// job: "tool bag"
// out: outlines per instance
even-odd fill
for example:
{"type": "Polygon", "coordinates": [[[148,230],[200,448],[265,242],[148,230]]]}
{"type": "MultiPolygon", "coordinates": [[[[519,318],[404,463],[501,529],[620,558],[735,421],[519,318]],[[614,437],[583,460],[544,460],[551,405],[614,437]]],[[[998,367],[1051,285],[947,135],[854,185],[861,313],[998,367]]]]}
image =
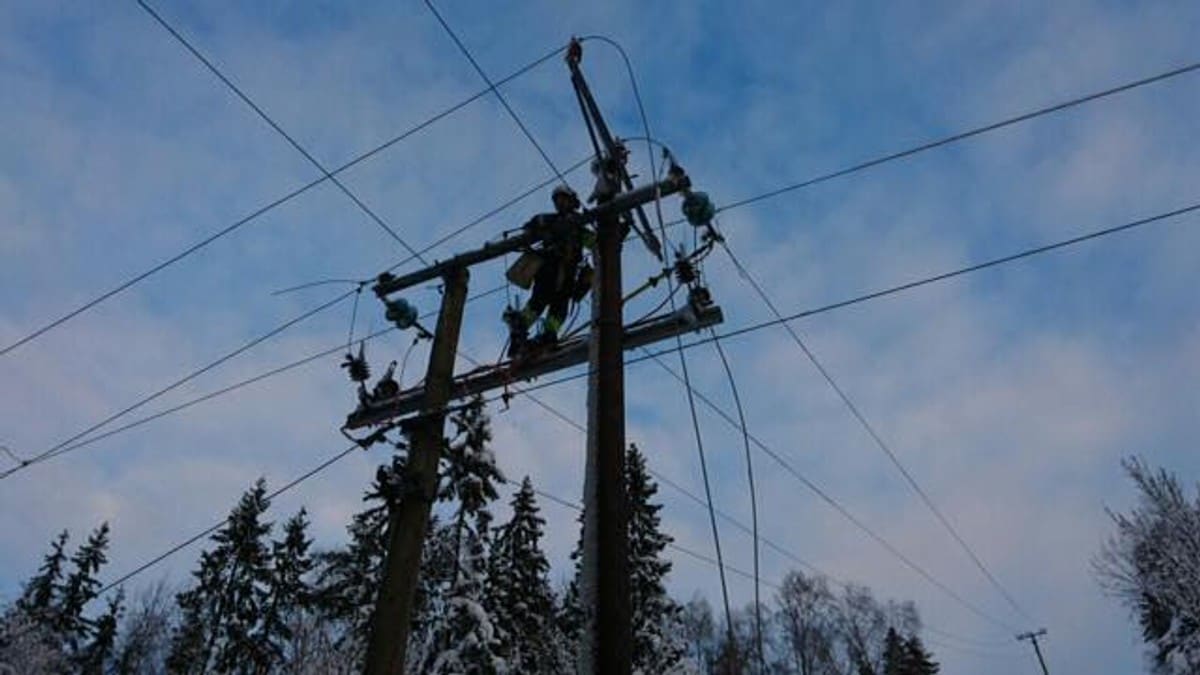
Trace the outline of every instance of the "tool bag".
{"type": "Polygon", "coordinates": [[[523,253],[507,270],[506,277],[511,283],[525,290],[530,288],[537,274],[544,262],[542,257],[536,253],[527,251],[523,253]]]}

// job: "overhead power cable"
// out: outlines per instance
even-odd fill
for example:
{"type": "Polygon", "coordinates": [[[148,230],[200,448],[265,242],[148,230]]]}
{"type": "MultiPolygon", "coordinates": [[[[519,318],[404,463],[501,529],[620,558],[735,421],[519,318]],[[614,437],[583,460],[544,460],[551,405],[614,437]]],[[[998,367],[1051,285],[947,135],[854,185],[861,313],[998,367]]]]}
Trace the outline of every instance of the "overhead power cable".
{"type": "MultiPolygon", "coordinates": [[[[841,581],[783,547],[765,538],[758,537],[750,527],[717,508],[713,507],[716,513],[749,535],[753,536],[784,557],[842,586],[848,586],[847,582],[841,581]]],[[[581,433],[586,433],[586,428],[581,424],[536,396],[529,391],[537,387],[524,388],[513,388],[511,396],[524,396],[549,413],[581,433]]],[[[683,494],[703,509],[708,510],[711,502],[691,492],[660,472],[649,468],[649,473],[660,482],[683,494]]],[[[740,428],[726,412],[718,407],[701,392],[695,390],[695,395],[751,440],[770,455],[770,451],[751,435],[744,424],[740,428]]],[[[939,582],[934,581],[934,585],[961,604],[962,599],[939,582]]],[[[654,360],[679,381],[683,379],[659,359],[654,360]]],[[[1011,627],[998,619],[989,619],[1007,631],[1011,631],[1011,627]]],[[[477,365],[477,361],[466,355],[467,362],[477,365]]],[[[786,465],[790,473],[797,474],[795,470],[786,465]]],[[[553,498],[556,502],[563,503],[560,498],[553,498]]],[[[756,578],[758,574],[752,574],[749,578],[756,578]]],[[[776,461],[783,462],[781,458],[776,457],[776,461]]],[[[491,400],[498,400],[504,397],[497,397],[491,400]]],[[[931,575],[926,579],[933,580],[931,575]]]]}
{"type": "Polygon", "coordinates": [[[368,217],[413,256],[421,260],[421,255],[389,225],[385,222],[341,181],[333,174],[290,134],[285,130],[241,89],[234,83],[172,25],[144,0],[136,0],[139,6],[229,89],[285,140],[353,202],[368,217]]]}
{"type": "MultiPolygon", "coordinates": [[[[742,403],[736,381],[728,359],[719,340],[715,339],[713,343],[721,362],[729,383],[739,422],[743,432],[744,458],[745,458],[751,510],[753,557],[755,618],[755,634],[756,646],[760,668],[765,668],[765,653],[764,649],[759,582],[760,565],[759,560],[759,540],[758,509],[753,467],[753,461],[748,428],[742,403]]],[[[715,336],[715,331],[710,328],[710,332],[715,336]]]]}
{"type": "MultiPolygon", "coordinates": [[[[1200,210],[1200,202],[1116,226],[1098,230],[1052,243],[1022,250],[1018,252],[894,286],[785,316],[772,320],[734,330],[720,335],[722,339],[742,335],[766,328],[887,296],[1034,256],[1075,245],[1121,232],[1138,228],[1200,210]]],[[[699,340],[687,346],[700,345],[708,340],[699,340]]]]}
{"type": "Polygon", "coordinates": [[[1200,62],[1195,62],[1177,68],[1063,101],[987,124],[956,133],[903,150],[880,156],[837,170],[734,201],[718,207],[717,213],[742,207],[878,166],[952,144],[1043,116],[1072,108],[1101,99],[1200,70],[1200,62]]]}
{"type": "MultiPolygon", "coordinates": [[[[557,174],[561,175],[554,163],[508,102],[494,85],[469,50],[437,10],[431,0],[424,0],[427,6],[447,33],[484,81],[488,84],[505,109],[548,166],[557,174]]],[[[718,562],[722,561],[722,556],[718,529],[713,509],[710,483],[708,475],[703,443],[690,387],[688,385],[687,392],[691,413],[692,424],[700,460],[706,494],[708,498],[710,520],[718,562]]],[[[733,635],[732,616],[730,610],[724,564],[719,564],[718,568],[727,627],[731,640],[733,635]]],[[[687,377],[687,365],[681,342],[677,336],[676,341],[686,383],[687,377]]],[[[668,298],[674,308],[673,294],[669,294],[668,298]]],[[[646,122],[644,112],[642,108],[643,122],[646,122]]],[[[650,131],[646,123],[648,137],[650,131]]],[[[624,52],[618,48],[624,57],[624,52]]]]}
{"type": "Polygon", "coordinates": [[[426,5],[445,31],[468,60],[478,74],[485,82],[507,112],[539,154],[544,161],[554,172],[562,183],[566,184],[565,177],[510,105],[494,83],[482,68],[468,49],[438,11],[431,0],[425,0],[426,5]]]}
{"type": "MultiPolygon", "coordinates": [[[[200,240],[150,268],[135,275],[1,349],[1,357],[150,277],[193,254],[280,206],[296,198],[328,180],[327,176],[322,176],[289,191],[220,230],[200,240]]],[[[332,176],[336,176],[420,132],[490,93],[490,86],[438,112],[395,136],[328,172],[332,176]]],[[[495,82],[495,86],[501,86],[521,76],[562,53],[565,47],[558,47],[495,82]]]]}
{"type": "MultiPolygon", "coordinates": [[[[111,430],[82,439],[56,451],[56,455],[65,454],[100,441],[129,431],[155,420],[183,411],[201,403],[221,397],[248,386],[274,377],[344,350],[346,345],[339,344],[334,346],[245,379],[147,416],[138,419],[111,430]]],[[[393,326],[364,336],[358,339],[365,342],[399,330],[393,326]]],[[[499,292],[501,287],[472,296],[468,300],[475,300],[499,292]]],[[[435,311],[421,315],[422,320],[436,314],[435,311]]]]}
{"type": "MultiPolygon", "coordinates": [[[[0,474],[1,479],[34,464],[57,455],[63,449],[86,435],[179,386],[268,338],[277,334],[302,318],[306,318],[358,292],[359,286],[295,320],[291,321],[195,372],[70,438],[38,456],[0,474]]],[[[230,82],[201,54],[196,50],[142,0],[138,3],[166,28],[173,35],[249,105],[262,115],[268,122],[312,162],[317,163],[314,159],[260,109],[239,89],[230,82]]],[[[436,242],[430,248],[458,234],[514,204],[534,191],[530,190],[490,211],[483,216],[436,242]]],[[[341,189],[381,224],[388,228],[386,223],[373,212],[342,184],[335,180],[341,189]]],[[[422,253],[404,244],[415,258],[425,263],[422,253]]],[[[489,82],[489,89],[499,95],[494,84],[489,82]]],[[[572,169],[582,165],[585,160],[574,165],[572,169]]],[[[326,178],[333,179],[332,174],[327,173],[326,178]]],[[[554,167],[555,174],[562,176],[554,167]]]]}
{"type": "MultiPolygon", "coordinates": [[[[214,532],[228,522],[226,518],[174,545],[162,553],[152,558],[106,585],[97,592],[97,596],[101,596],[125,583],[131,579],[214,532]]],[[[269,502],[292,489],[333,465],[359,448],[359,444],[353,444],[330,457],[306,472],[298,476],[284,485],[266,495],[266,500],[269,502]]]]}
{"type": "MultiPolygon", "coordinates": [[[[684,349],[692,349],[717,340],[747,335],[771,327],[896,294],[1026,258],[1075,245],[1120,232],[1137,228],[1200,210],[1200,202],[1192,205],[1112,227],[1106,228],[1052,243],[1022,250],[1018,252],[960,268],[859,295],[774,319],[736,329],[707,338],[700,338],[685,344],[684,349]]],[[[525,391],[535,391],[586,377],[588,372],[582,371],[529,386],[525,391]]],[[[674,352],[672,347],[625,360],[626,365],[632,365],[674,352]]]]}
{"type": "Polygon", "coordinates": [[[137,409],[176,389],[259,344],[270,339],[296,324],[338,304],[353,295],[356,291],[352,290],[335,297],[295,317],[214,360],[150,394],[144,396],[132,404],[114,413],[16,466],[0,473],[0,479],[4,479],[29,467],[67,452],[70,446],[84,437],[137,409]]]}
{"type": "MultiPolygon", "coordinates": [[[[720,210],[729,210],[902,158],[1034,118],[1196,71],[1200,66],[1197,62],[1063,102],[924,144],[917,147],[883,156],[843,169],[724,205],[720,210]]],[[[297,197],[327,180],[322,176],[287,193],[143,272],[136,275],[1,349],[1,357],[177,262],[281,205],[297,197]]],[[[490,86],[441,111],[329,172],[335,176],[370,158],[430,126],[491,92],[494,87],[490,86]]],[[[521,76],[562,53],[565,47],[558,47],[493,83],[498,87],[521,76]]]]}
{"type": "MultiPolygon", "coordinates": [[[[838,397],[850,413],[897,469],[911,488],[951,536],[993,587],[1000,593],[1015,611],[1030,621],[1035,621],[991,571],[971,545],[966,541],[899,458],[821,361],[790,324],[784,321],[780,324],[838,397]]],[[[722,247],[740,275],[750,286],[777,319],[782,321],[783,315],[759,283],[735,255],[727,242],[722,241],[722,247]]]]}
{"type": "MultiPolygon", "coordinates": [[[[1013,626],[994,616],[968,601],[913,560],[851,512],[843,505],[810,479],[799,471],[780,455],[751,434],[723,409],[718,406],[703,393],[693,389],[694,395],[737,431],[745,433],[757,447],[771,458],[791,475],[849,522],[881,546],[891,555],[963,607],[980,617],[998,626],[1011,630],[1013,626]]],[[[683,383],[684,379],[656,355],[650,354],[656,364],[677,380],[683,383]]]]}
{"type": "MultiPolygon", "coordinates": [[[[783,590],[782,583],[766,579],[758,579],[757,575],[723,563],[712,557],[673,542],[668,542],[667,547],[694,559],[715,567],[722,566],[725,570],[748,580],[756,580],[760,583],[778,592],[783,590]]],[[[550,502],[578,513],[582,511],[582,506],[572,501],[537,488],[533,488],[534,493],[550,502]]],[[[936,634],[953,638],[975,647],[976,641],[955,636],[928,625],[922,625],[923,630],[936,634]]],[[[970,647],[960,647],[956,645],[946,645],[951,648],[970,650],[970,647]]],[[[989,656],[1009,656],[1009,654],[992,653],[985,653],[989,656]]]]}

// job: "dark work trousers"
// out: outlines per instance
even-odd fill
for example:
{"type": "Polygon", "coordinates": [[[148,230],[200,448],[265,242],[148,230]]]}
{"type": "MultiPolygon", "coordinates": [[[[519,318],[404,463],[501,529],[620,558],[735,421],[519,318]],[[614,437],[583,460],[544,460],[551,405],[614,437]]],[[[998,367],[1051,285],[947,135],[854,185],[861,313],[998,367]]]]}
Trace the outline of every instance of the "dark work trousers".
{"type": "Polygon", "coordinates": [[[560,256],[542,251],[543,262],[535,277],[531,296],[523,314],[528,326],[532,324],[545,308],[549,308],[547,316],[551,325],[560,328],[567,315],[570,301],[569,274],[565,260],[560,256]]]}

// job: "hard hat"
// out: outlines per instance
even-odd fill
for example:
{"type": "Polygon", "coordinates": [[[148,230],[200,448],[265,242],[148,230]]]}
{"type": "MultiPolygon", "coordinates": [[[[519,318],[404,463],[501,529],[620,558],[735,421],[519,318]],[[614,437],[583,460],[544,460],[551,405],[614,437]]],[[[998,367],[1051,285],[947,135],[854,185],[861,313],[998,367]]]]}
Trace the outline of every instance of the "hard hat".
{"type": "Polygon", "coordinates": [[[579,199],[575,191],[566,184],[557,185],[552,192],[552,201],[557,201],[561,196],[569,197],[573,202],[578,203],[579,199]]]}

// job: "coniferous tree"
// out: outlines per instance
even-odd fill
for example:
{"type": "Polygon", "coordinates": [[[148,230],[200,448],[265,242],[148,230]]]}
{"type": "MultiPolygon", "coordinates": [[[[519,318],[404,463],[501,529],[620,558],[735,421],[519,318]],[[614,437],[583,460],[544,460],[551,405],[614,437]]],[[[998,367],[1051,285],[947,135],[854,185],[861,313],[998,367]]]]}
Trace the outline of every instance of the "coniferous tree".
{"type": "Polygon", "coordinates": [[[53,611],[53,628],[63,639],[69,653],[77,655],[92,634],[93,626],[83,613],[88,603],[95,598],[101,585],[96,576],[99,570],[107,561],[109,525],[104,522],[71,557],[73,569],[60,587],[57,607],[53,611]]]}
{"type": "Polygon", "coordinates": [[[900,637],[894,628],[889,628],[885,640],[883,655],[883,675],[910,675],[908,664],[908,654],[905,643],[900,637]]]}
{"type": "Polygon", "coordinates": [[[371,629],[376,595],[381,579],[387,543],[388,502],[392,481],[387,467],[381,467],[371,488],[362,499],[368,506],[362,511],[354,515],[347,529],[351,539],[346,547],[320,553],[317,557],[316,609],[325,620],[337,625],[334,646],[351,655],[356,664],[363,660],[371,629]]]}
{"type": "Polygon", "coordinates": [[[421,567],[411,624],[408,658],[410,670],[417,670],[421,664],[431,662],[436,655],[436,630],[447,609],[447,595],[457,563],[457,552],[454,547],[455,529],[440,522],[436,515],[432,515],[423,546],[421,567]]]}
{"type": "Polygon", "coordinates": [[[573,573],[568,583],[561,593],[561,598],[556,613],[556,623],[565,643],[571,646],[578,645],[580,640],[585,618],[581,604],[579,587],[581,574],[583,537],[583,514],[581,511],[577,518],[579,535],[576,540],[576,544],[570,555],[573,567],[573,573]]]}
{"type": "Polygon", "coordinates": [[[27,582],[21,597],[16,604],[18,609],[23,612],[34,622],[50,625],[56,592],[61,586],[63,574],[63,564],[66,560],[65,546],[69,538],[69,532],[64,529],[55,540],[51,541],[51,550],[44,558],[38,573],[27,582]]]}
{"type": "Polygon", "coordinates": [[[105,612],[94,621],[94,634],[90,642],[81,652],[77,660],[81,672],[91,674],[100,675],[106,672],[115,655],[115,646],[119,622],[124,610],[124,589],[120,588],[108,601],[105,612]]]}
{"type": "Polygon", "coordinates": [[[672,538],[661,530],[660,505],[652,502],[659,489],[648,473],[644,455],[632,444],[626,458],[626,483],[629,514],[629,563],[633,634],[633,667],[644,672],[665,672],[677,666],[684,656],[685,646],[680,638],[681,608],[666,592],[665,581],[672,564],[661,555],[672,538]]]}
{"type": "Polygon", "coordinates": [[[548,581],[549,564],[540,547],[545,522],[540,516],[531,481],[526,477],[513,497],[511,519],[500,528],[494,542],[490,559],[488,596],[496,622],[505,627],[506,634],[500,648],[510,668],[521,673],[560,673],[570,669],[570,654],[564,647],[555,619],[555,598],[548,581]]]}
{"type": "Polygon", "coordinates": [[[241,498],[222,527],[211,538],[214,548],[201,554],[200,568],[192,574],[196,580],[196,586],[176,596],[183,615],[172,642],[172,649],[167,665],[174,673],[206,672],[211,665],[217,672],[244,671],[264,672],[272,666],[270,651],[259,639],[263,617],[262,612],[269,589],[271,553],[264,540],[272,525],[261,520],[268,506],[265,481],[260,478],[241,498]]]}
{"type": "Polygon", "coordinates": [[[295,663],[296,655],[291,648],[296,637],[296,629],[303,621],[312,604],[312,594],[308,577],[315,564],[309,552],[313,541],[307,535],[308,522],[306,510],[302,509],[285,523],[282,539],[272,543],[272,564],[270,572],[269,594],[263,612],[261,634],[259,638],[270,653],[272,661],[276,663],[295,663]]]}
{"type": "Polygon", "coordinates": [[[903,646],[905,671],[903,671],[904,675],[937,675],[941,666],[932,660],[932,655],[925,648],[918,636],[912,635],[905,641],[903,646]]]}
{"type": "Polygon", "coordinates": [[[445,481],[439,497],[457,502],[452,522],[456,559],[445,602],[445,611],[432,628],[432,659],[423,670],[433,673],[500,673],[507,668],[498,651],[504,639],[503,632],[490,615],[486,596],[487,556],[491,515],[487,508],[488,503],[498,497],[494,483],[505,479],[496,466],[490,445],[491,437],[490,423],[483,409],[482,399],[478,397],[451,418],[456,430],[455,439],[445,444],[443,453],[446,460],[445,481]]]}

